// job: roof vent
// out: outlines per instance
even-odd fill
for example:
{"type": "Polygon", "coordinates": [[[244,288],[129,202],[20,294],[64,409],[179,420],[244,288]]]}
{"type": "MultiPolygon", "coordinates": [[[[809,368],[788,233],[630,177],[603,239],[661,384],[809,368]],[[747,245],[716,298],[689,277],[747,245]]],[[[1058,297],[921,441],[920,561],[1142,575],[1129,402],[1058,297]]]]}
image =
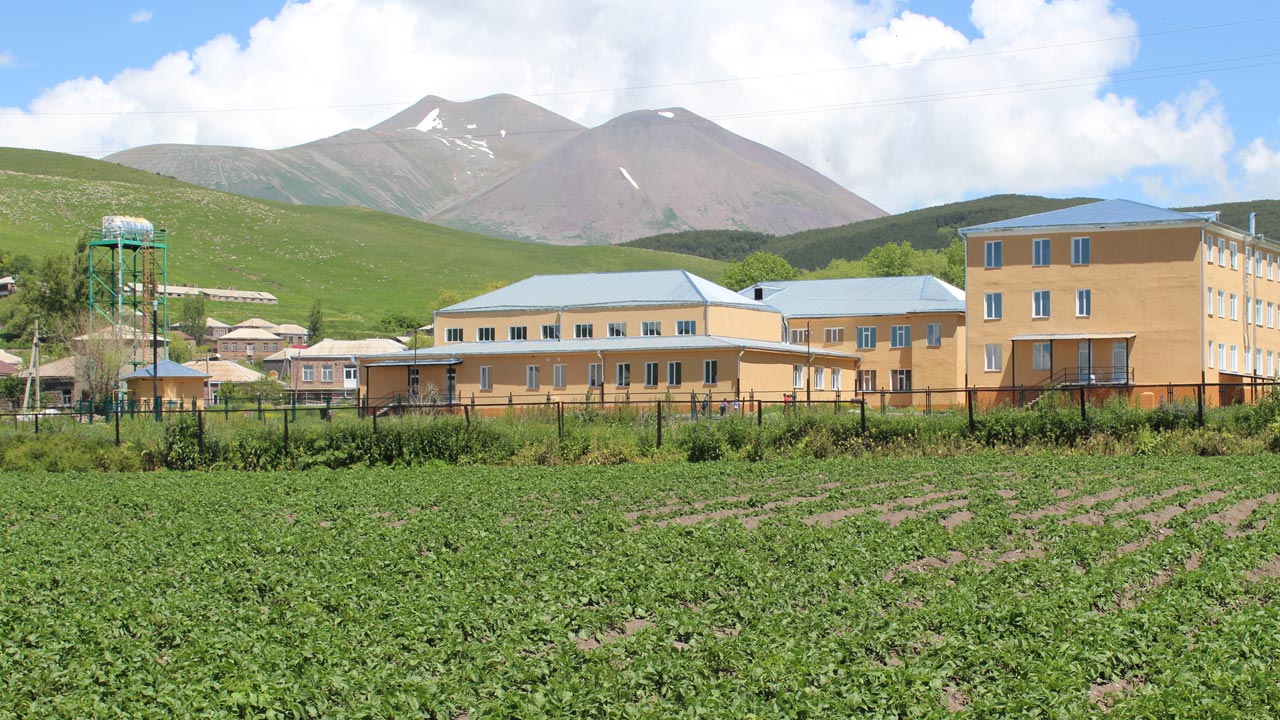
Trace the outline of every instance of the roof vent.
{"type": "Polygon", "coordinates": [[[755,287],[753,292],[753,296],[756,301],[762,301],[764,298],[764,288],[759,286],[755,287]]]}

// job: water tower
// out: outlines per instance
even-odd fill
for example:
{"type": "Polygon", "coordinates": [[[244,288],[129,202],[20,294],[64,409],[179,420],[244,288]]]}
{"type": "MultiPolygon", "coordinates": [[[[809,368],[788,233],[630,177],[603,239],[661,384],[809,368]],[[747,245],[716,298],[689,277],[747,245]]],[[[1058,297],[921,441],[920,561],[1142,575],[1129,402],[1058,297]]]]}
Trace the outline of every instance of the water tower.
{"type": "MultiPolygon", "coordinates": [[[[168,328],[167,298],[167,235],[164,229],[155,229],[152,223],[142,218],[118,216],[103,217],[101,227],[91,230],[88,246],[89,290],[89,338],[117,337],[131,349],[129,360],[134,367],[151,363],[151,343],[162,343],[158,336],[168,328]]],[[[161,344],[161,352],[167,359],[167,348],[161,344]]]]}

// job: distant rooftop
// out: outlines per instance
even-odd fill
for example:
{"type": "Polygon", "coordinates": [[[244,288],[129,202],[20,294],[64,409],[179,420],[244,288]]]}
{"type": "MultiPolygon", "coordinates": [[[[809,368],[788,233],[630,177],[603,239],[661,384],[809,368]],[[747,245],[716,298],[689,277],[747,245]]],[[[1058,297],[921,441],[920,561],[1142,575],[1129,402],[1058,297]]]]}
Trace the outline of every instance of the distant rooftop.
{"type": "MultiPolygon", "coordinates": [[[[693,335],[689,336],[666,336],[547,340],[455,343],[437,347],[400,351],[379,356],[380,364],[425,364],[442,360],[456,360],[461,357],[500,355],[530,355],[577,352],[675,351],[682,350],[708,350],[732,348],[791,353],[802,352],[805,348],[785,343],[716,336],[693,335]]],[[[848,353],[812,348],[813,355],[825,357],[857,357],[848,353]]]]}
{"type": "Polygon", "coordinates": [[[394,340],[383,338],[367,338],[369,339],[348,340],[325,339],[308,348],[300,350],[295,356],[301,358],[326,357],[365,356],[382,354],[407,350],[406,346],[394,340]]]}
{"type": "Polygon", "coordinates": [[[1217,221],[1217,213],[1185,213],[1122,199],[1110,199],[1062,209],[962,228],[962,233],[1066,227],[1093,227],[1113,225],[1135,225],[1204,223],[1217,221]]]}
{"type": "Polygon", "coordinates": [[[154,364],[149,364],[141,366],[135,371],[126,375],[121,379],[148,378],[154,377],[161,378],[207,378],[211,376],[207,373],[166,359],[154,364]]]}
{"type": "Polygon", "coordinates": [[[684,270],[646,271],[533,276],[505,287],[442,309],[442,313],[495,311],[550,310],[577,308],[672,305],[719,305],[771,310],[767,306],[684,270]]]}
{"type": "Polygon", "coordinates": [[[933,276],[910,276],[784,281],[760,283],[740,291],[743,296],[754,297],[756,288],[761,288],[764,302],[777,309],[786,317],[824,317],[898,315],[916,313],[949,312],[961,313],[965,311],[965,292],[933,276]]]}

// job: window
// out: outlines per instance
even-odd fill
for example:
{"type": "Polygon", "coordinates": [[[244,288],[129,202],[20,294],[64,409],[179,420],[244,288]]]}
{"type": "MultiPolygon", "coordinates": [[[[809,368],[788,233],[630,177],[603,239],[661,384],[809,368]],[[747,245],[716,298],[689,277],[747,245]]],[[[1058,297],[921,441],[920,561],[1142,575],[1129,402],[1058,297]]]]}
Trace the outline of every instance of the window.
{"type": "Polygon", "coordinates": [[[493,389],[492,374],[493,366],[480,366],[479,370],[480,372],[479,385],[481,391],[490,391],[493,389]]]}
{"type": "Polygon", "coordinates": [[[1000,344],[992,343],[984,346],[985,361],[984,366],[985,371],[990,372],[998,372],[1002,370],[1002,350],[1000,344]]]}
{"type": "Polygon", "coordinates": [[[1225,371],[1227,370],[1226,352],[1226,347],[1224,343],[1218,343],[1218,366],[1220,370],[1225,371]]]}
{"type": "Polygon", "coordinates": [[[1205,256],[1207,264],[1212,264],[1215,262],[1214,241],[1212,237],[1206,235],[1205,240],[1205,256]]]}
{"type": "Polygon", "coordinates": [[[1032,362],[1033,370],[1045,371],[1050,370],[1052,366],[1051,351],[1051,343],[1047,342],[1037,342],[1032,344],[1032,362]]]}
{"type": "Polygon", "coordinates": [[[221,350],[225,352],[229,350],[229,343],[227,342],[222,342],[221,345],[221,350]]]}
{"type": "Polygon", "coordinates": [[[541,327],[541,338],[544,340],[560,340],[560,324],[548,324],[541,327]]]}
{"type": "Polygon", "coordinates": [[[629,387],[630,383],[630,363],[616,363],[616,383],[617,387],[629,387]]]}
{"type": "Polygon", "coordinates": [[[1090,237],[1078,237],[1072,239],[1072,265],[1086,265],[1090,264],[1090,237]]]}
{"type": "Polygon", "coordinates": [[[516,341],[520,341],[527,340],[527,326],[509,326],[509,340],[516,341]]]}
{"type": "Polygon", "coordinates": [[[1266,351],[1266,370],[1265,374],[1269,376],[1274,374],[1274,357],[1272,351],[1266,351]]]}
{"type": "Polygon", "coordinates": [[[800,364],[793,364],[793,388],[804,388],[804,365],[800,364]]]}
{"type": "Polygon", "coordinates": [[[891,348],[905,348],[909,347],[911,343],[910,334],[910,325],[894,325],[891,329],[891,348]]]}
{"type": "Polygon", "coordinates": [[[1033,266],[1050,266],[1050,241],[1047,237],[1046,238],[1033,239],[1033,266]]]}
{"type": "Polygon", "coordinates": [[[814,389],[823,390],[825,385],[825,368],[820,366],[813,367],[813,381],[814,389]]]}
{"type": "Polygon", "coordinates": [[[875,390],[876,386],[876,370],[859,370],[857,374],[857,386],[856,390],[859,392],[870,392],[875,390]]]}
{"type": "Polygon", "coordinates": [[[667,384],[670,386],[680,386],[682,383],[682,363],[677,361],[672,361],[667,363],[667,384]]]}
{"type": "Polygon", "coordinates": [[[802,345],[807,343],[808,339],[808,328],[794,328],[789,330],[790,343],[802,345]]]}
{"type": "Polygon", "coordinates": [[[1246,247],[1245,252],[1245,274],[1250,276],[1253,272],[1253,253],[1251,248],[1246,247]]]}
{"type": "Polygon", "coordinates": [[[1267,280],[1271,280],[1280,279],[1275,277],[1276,263],[1276,259],[1273,254],[1267,253],[1267,280]]]}
{"type": "Polygon", "coordinates": [[[1046,318],[1050,317],[1050,291],[1046,290],[1033,291],[1033,309],[1032,318],[1046,318]]]}
{"type": "Polygon", "coordinates": [[[578,339],[593,338],[593,324],[589,323],[579,323],[575,324],[574,333],[574,337],[578,339]]]}
{"type": "Polygon", "coordinates": [[[1239,357],[1238,346],[1232,344],[1229,349],[1230,367],[1231,372],[1238,372],[1239,368],[1239,357]]]}
{"type": "Polygon", "coordinates": [[[1217,290],[1217,316],[1221,318],[1226,318],[1225,291],[1223,290],[1217,290]]]}
{"type": "Polygon", "coordinates": [[[875,349],[876,343],[876,328],[873,326],[861,326],[857,328],[857,349],[875,349]]]}
{"type": "Polygon", "coordinates": [[[1238,269],[1238,246],[1236,242],[1231,242],[1229,245],[1229,253],[1230,267],[1233,271],[1238,269]]]}
{"type": "Polygon", "coordinates": [[[1227,263],[1226,241],[1222,238],[1217,238],[1217,262],[1220,267],[1226,267],[1227,263]]]}
{"type": "Polygon", "coordinates": [[[1207,366],[1210,370],[1214,368],[1214,343],[1211,339],[1208,343],[1207,366]]]}
{"type": "Polygon", "coordinates": [[[526,389],[531,390],[538,390],[540,386],[540,367],[537,365],[528,365],[526,368],[526,389]]]}
{"type": "Polygon", "coordinates": [[[1264,305],[1262,300],[1256,300],[1254,307],[1254,323],[1258,326],[1263,326],[1263,315],[1264,305]]]}
{"type": "Polygon", "coordinates": [[[895,369],[891,371],[891,387],[892,391],[905,392],[912,390],[911,381],[911,369],[895,369]]]}
{"type": "Polygon", "coordinates": [[[333,367],[328,365],[321,366],[321,381],[325,383],[332,383],[334,376],[333,367]]]}
{"type": "Polygon", "coordinates": [[[1076,313],[1077,317],[1089,317],[1091,314],[1091,289],[1078,289],[1076,293],[1076,313]]]}
{"type": "Polygon", "coordinates": [[[562,389],[567,387],[567,365],[563,364],[557,364],[553,366],[553,387],[557,389],[562,389]]]}
{"type": "Polygon", "coordinates": [[[496,337],[495,328],[491,327],[483,327],[477,329],[477,342],[493,342],[496,337]]]}
{"type": "Polygon", "coordinates": [[[302,370],[302,382],[314,382],[314,367],[311,365],[303,365],[302,370]]]}
{"type": "Polygon", "coordinates": [[[1207,291],[1206,310],[1209,317],[1213,317],[1214,299],[1214,291],[1212,287],[1208,287],[1207,291]]]}
{"type": "Polygon", "coordinates": [[[591,363],[588,367],[589,372],[588,383],[590,387],[599,387],[603,386],[603,364],[599,363],[591,363]]]}
{"type": "Polygon", "coordinates": [[[231,350],[234,351],[238,351],[239,347],[238,346],[238,342],[234,340],[231,344],[231,350]]]}
{"type": "Polygon", "coordinates": [[[610,322],[607,327],[608,337],[626,337],[627,334],[625,322],[610,322]]]}
{"type": "Polygon", "coordinates": [[[704,360],[703,371],[703,380],[704,384],[713,385],[718,382],[718,364],[717,360],[704,360]]]}
{"type": "Polygon", "coordinates": [[[695,320],[681,320],[677,322],[677,335],[696,335],[697,333],[695,320]]]}
{"type": "Polygon", "coordinates": [[[824,328],[824,339],[826,343],[842,343],[844,340],[844,328],[840,327],[824,328]]]}
{"type": "Polygon", "coordinates": [[[661,325],[660,321],[642,321],[642,336],[661,336],[661,325]]]}
{"type": "Polygon", "coordinates": [[[1229,297],[1228,310],[1229,308],[1229,320],[1238,320],[1238,295],[1232,292],[1229,297]]]}
{"type": "Polygon", "coordinates": [[[1246,325],[1253,323],[1253,305],[1246,299],[1244,305],[1246,314],[1245,321],[1246,325]]]}
{"type": "Polygon", "coordinates": [[[1265,313],[1266,325],[1269,329],[1274,327],[1274,302],[1267,302],[1265,313]]]}
{"type": "Polygon", "coordinates": [[[446,342],[463,342],[463,328],[446,328],[446,342]]]}
{"type": "Polygon", "coordinates": [[[656,387],[659,383],[659,362],[646,362],[644,368],[644,382],[646,387],[656,387]]]}
{"type": "Polygon", "coordinates": [[[1002,268],[1002,241],[998,240],[985,242],[985,256],[984,267],[988,269],[1002,268]]]}
{"type": "Polygon", "coordinates": [[[1255,374],[1262,374],[1263,370],[1263,351],[1260,349],[1256,349],[1255,352],[1253,372],[1255,374]]]}
{"type": "Polygon", "coordinates": [[[832,386],[831,390],[838,391],[842,390],[841,368],[832,368],[831,372],[832,386]]]}
{"type": "Polygon", "coordinates": [[[984,319],[991,320],[999,320],[1002,316],[1002,293],[986,293],[985,298],[985,306],[984,319]]]}
{"type": "Polygon", "coordinates": [[[926,334],[926,343],[927,347],[936,348],[941,346],[942,338],[942,323],[927,323],[926,334]]]}

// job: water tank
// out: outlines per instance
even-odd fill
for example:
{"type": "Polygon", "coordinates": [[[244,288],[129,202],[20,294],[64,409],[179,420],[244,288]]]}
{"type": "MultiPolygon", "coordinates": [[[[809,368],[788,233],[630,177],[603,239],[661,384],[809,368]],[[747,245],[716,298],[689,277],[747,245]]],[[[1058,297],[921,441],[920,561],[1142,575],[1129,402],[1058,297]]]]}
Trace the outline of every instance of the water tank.
{"type": "Polygon", "coordinates": [[[107,239],[129,238],[134,239],[151,239],[154,235],[154,227],[152,223],[143,218],[123,216],[103,216],[102,221],[102,238],[107,239]]]}

